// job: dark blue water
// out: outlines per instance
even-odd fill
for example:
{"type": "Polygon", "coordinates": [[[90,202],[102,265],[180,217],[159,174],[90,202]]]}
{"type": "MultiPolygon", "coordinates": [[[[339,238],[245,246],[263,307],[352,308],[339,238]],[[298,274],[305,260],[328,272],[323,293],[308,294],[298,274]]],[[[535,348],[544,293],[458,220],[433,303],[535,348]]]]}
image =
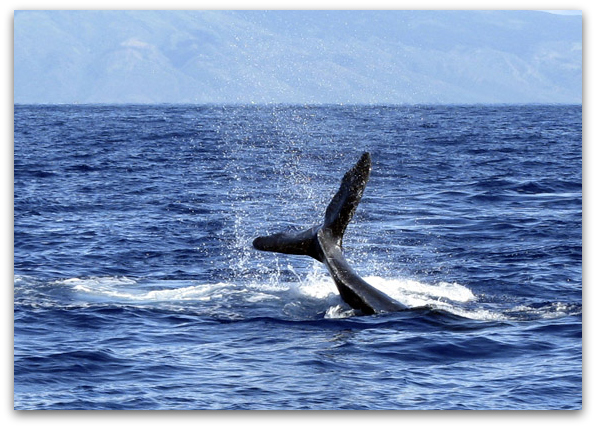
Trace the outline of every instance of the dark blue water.
{"type": "Polygon", "coordinates": [[[303,107],[283,106],[14,106],[14,407],[18,409],[580,409],[582,402],[582,106],[303,107]],[[371,283],[413,309],[404,313],[361,317],[342,302],[324,267],[310,258],[253,251],[250,243],[257,235],[318,224],[343,175],[365,150],[372,152],[373,170],[364,197],[343,241],[347,259],[371,283]]]}

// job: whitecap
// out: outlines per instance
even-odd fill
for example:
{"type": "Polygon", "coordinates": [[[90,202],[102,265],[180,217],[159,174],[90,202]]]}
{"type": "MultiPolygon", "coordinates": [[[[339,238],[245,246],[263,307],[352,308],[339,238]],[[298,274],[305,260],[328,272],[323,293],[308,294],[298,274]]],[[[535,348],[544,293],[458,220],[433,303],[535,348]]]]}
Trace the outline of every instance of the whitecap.
{"type": "Polygon", "coordinates": [[[453,283],[441,282],[435,285],[425,283],[410,279],[387,279],[376,276],[370,276],[363,278],[369,283],[380,290],[409,307],[419,307],[428,305],[434,303],[440,303],[446,301],[463,303],[473,301],[477,298],[471,290],[464,286],[457,283],[453,283]]]}

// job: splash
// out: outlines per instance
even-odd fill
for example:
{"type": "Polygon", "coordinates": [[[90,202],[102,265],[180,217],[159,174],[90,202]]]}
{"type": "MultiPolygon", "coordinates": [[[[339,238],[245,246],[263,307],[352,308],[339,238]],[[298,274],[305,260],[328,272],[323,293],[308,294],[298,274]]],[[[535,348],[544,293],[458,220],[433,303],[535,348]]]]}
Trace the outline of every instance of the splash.
{"type": "Polygon", "coordinates": [[[544,303],[540,303],[525,305],[519,305],[511,309],[504,311],[505,315],[512,319],[522,320],[543,319],[555,319],[570,315],[580,315],[582,312],[582,305],[578,304],[559,302],[546,302],[544,303]]]}
{"type": "Polygon", "coordinates": [[[409,307],[419,307],[428,305],[434,303],[439,303],[444,301],[461,302],[467,302],[475,300],[476,298],[472,291],[465,287],[456,283],[451,283],[441,282],[436,285],[427,284],[417,281],[409,279],[387,279],[376,276],[369,276],[364,279],[375,287],[408,306],[409,307]]]}
{"type": "MultiPolygon", "coordinates": [[[[71,286],[74,292],[92,297],[110,299],[117,301],[142,302],[202,301],[211,301],[226,298],[232,295],[247,293],[247,289],[239,288],[233,284],[222,282],[211,284],[200,284],[190,285],[185,281],[174,280],[141,282],[127,277],[92,277],[90,278],[73,278],[56,282],[71,286]]],[[[251,299],[258,301],[258,295],[252,295],[251,299]]]]}
{"type": "Polygon", "coordinates": [[[465,318],[484,321],[505,320],[506,318],[503,314],[486,309],[477,304],[478,299],[470,289],[457,283],[440,282],[436,285],[425,283],[410,279],[387,279],[376,276],[369,276],[364,279],[377,288],[410,308],[418,308],[425,307],[440,310],[465,318]]]}
{"type": "MultiPolygon", "coordinates": [[[[68,287],[81,298],[96,301],[132,304],[163,303],[178,303],[182,305],[193,303],[225,303],[229,306],[249,304],[257,305],[269,301],[278,301],[284,304],[282,311],[288,315],[309,317],[317,313],[324,312],[324,318],[345,318],[358,314],[342,301],[333,282],[318,264],[313,264],[312,268],[305,277],[298,276],[291,264],[284,267],[295,275],[295,281],[282,281],[279,276],[272,280],[265,282],[234,283],[226,282],[189,284],[188,281],[172,280],[161,280],[145,281],[124,277],[106,277],[72,278],[58,281],[54,284],[68,287]]],[[[428,307],[439,309],[472,319],[498,319],[499,315],[486,310],[472,309],[464,309],[458,304],[472,302],[477,298],[469,289],[456,283],[441,283],[433,285],[409,279],[387,279],[376,276],[369,276],[364,279],[382,291],[411,308],[428,307]]]]}
{"type": "MultiPolygon", "coordinates": [[[[15,276],[15,302],[31,304],[45,307],[102,304],[168,308],[179,311],[189,310],[195,313],[215,314],[222,310],[236,317],[249,317],[266,312],[271,316],[287,316],[293,319],[313,319],[323,317],[329,319],[349,318],[359,314],[342,301],[333,282],[318,263],[314,263],[306,276],[298,274],[292,265],[288,264],[282,269],[292,273],[293,278],[271,275],[265,282],[252,279],[247,281],[203,283],[180,280],[165,280],[135,279],[127,277],[94,277],[61,279],[44,285],[34,278],[15,276]]],[[[492,303],[486,303],[463,284],[442,282],[430,284],[406,278],[386,278],[378,276],[366,276],[365,281],[412,309],[424,307],[443,311],[464,318],[482,321],[523,321],[541,319],[554,319],[582,313],[581,304],[572,304],[557,302],[521,303],[514,307],[500,309],[492,303]]]]}

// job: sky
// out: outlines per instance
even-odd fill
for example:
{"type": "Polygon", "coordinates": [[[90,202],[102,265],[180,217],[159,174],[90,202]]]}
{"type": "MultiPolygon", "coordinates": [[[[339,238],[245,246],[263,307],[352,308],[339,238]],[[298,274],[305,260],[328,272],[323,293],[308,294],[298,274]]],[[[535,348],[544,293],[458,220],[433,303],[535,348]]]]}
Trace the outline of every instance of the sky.
{"type": "Polygon", "coordinates": [[[551,14],[568,15],[580,15],[582,14],[580,10],[544,10],[544,12],[551,13],[551,14]]]}
{"type": "Polygon", "coordinates": [[[534,103],[582,103],[582,18],[533,11],[218,11],[22,11],[14,17],[14,101],[18,103],[186,103],[405,104],[534,103]]]}

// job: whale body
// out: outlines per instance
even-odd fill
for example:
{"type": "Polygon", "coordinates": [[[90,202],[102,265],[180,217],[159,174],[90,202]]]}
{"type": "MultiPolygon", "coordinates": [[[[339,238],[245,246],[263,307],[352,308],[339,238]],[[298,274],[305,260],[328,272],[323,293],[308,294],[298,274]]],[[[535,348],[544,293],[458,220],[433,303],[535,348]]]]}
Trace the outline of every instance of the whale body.
{"type": "Polygon", "coordinates": [[[339,189],[332,199],[326,210],[323,222],[318,225],[302,231],[294,232],[283,232],[270,235],[257,237],[253,242],[253,247],[258,250],[297,255],[307,255],[325,264],[337,287],[341,298],[353,308],[367,315],[406,310],[408,308],[366,282],[349,266],[343,254],[342,247],[342,242],[345,231],[361,199],[371,171],[371,155],[366,151],[351,169],[345,173],[339,189]]]}

